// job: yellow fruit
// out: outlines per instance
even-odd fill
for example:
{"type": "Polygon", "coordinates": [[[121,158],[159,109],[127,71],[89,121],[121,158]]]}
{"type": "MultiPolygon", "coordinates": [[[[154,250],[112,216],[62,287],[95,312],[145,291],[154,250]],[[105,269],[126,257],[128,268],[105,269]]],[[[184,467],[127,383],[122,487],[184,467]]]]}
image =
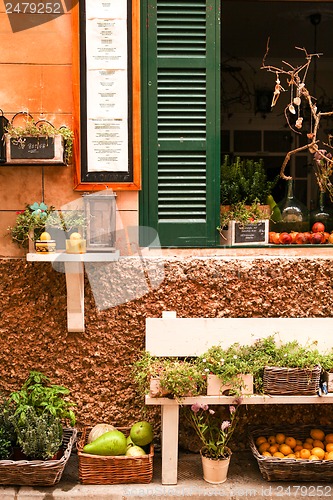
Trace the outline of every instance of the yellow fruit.
{"type": "Polygon", "coordinates": [[[318,440],[314,440],[313,443],[313,447],[319,447],[323,449],[325,449],[324,443],[322,441],[318,440]]]}
{"type": "Polygon", "coordinates": [[[269,447],[270,449],[270,445],[267,441],[263,443],[259,446],[258,450],[261,455],[264,451],[268,451],[269,447]]]}
{"type": "Polygon", "coordinates": [[[278,444],[275,444],[271,445],[268,449],[268,451],[272,454],[273,454],[278,451],[279,451],[279,446],[278,444]]]}
{"type": "Polygon", "coordinates": [[[268,451],[264,451],[262,454],[262,456],[272,457],[272,454],[268,451]]]}
{"type": "Polygon", "coordinates": [[[333,443],[330,443],[330,442],[326,444],[326,451],[329,452],[333,452],[333,443]]]}
{"type": "Polygon", "coordinates": [[[47,232],[43,232],[40,236],[40,240],[43,241],[51,240],[52,239],[50,234],[47,232]]]}
{"type": "Polygon", "coordinates": [[[279,451],[285,455],[286,456],[293,452],[292,451],[291,447],[286,444],[281,444],[279,448],[279,451]]]}
{"type": "Polygon", "coordinates": [[[288,436],[285,440],[285,444],[289,446],[290,446],[293,450],[297,444],[296,441],[296,439],[292,437],[288,436]]]}
{"type": "Polygon", "coordinates": [[[300,458],[303,459],[309,459],[310,455],[311,455],[310,450],[304,448],[299,452],[300,454],[300,458]]]}
{"type": "Polygon", "coordinates": [[[268,437],[268,442],[272,445],[276,443],[276,440],[274,435],[268,437]]]}
{"type": "Polygon", "coordinates": [[[256,445],[258,446],[267,441],[266,437],[263,436],[259,436],[256,440],[256,445]]]}
{"type": "Polygon", "coordinates": [[[273,454],[273,457],[280,458],[285,458],[285,457],[281,452],[277,452],[273,454]]]}
{"type": "Polygon", "coordinates": [[[328,460],[333,460],[333,452],[331,451],[332,452],[328,452],[326,457],[324,458],[328,460]]]}
{"type": "Polygon", "coordinates": [[[303,444],[303,448],[310,450],[313,448],[313,445],[308,442],[306,442],[303,444]]]}
{"type": "Polygon", "coordinates": [[[70,240],[74,241],[77,240],[81,240],[82,238],[81,234],[77,232],[75,232],[70,235],[70,240]]]}
{"type": "Polygon", "coordinates": [[[315,428],[310,431],[310,436],[314,439],[320,440],[323,441],[325,437],[325,433],[320,429],[315,428]]]}
{"type": "Polygon", "coordinates": [[[309,460],[319,460],[319,458],[315,455],[310,455],[309,460]]]}
{"type": "Polygon", "coordinates": [[[325,441],[328,443],[333,443],[333,433],[329,433],[331,434],[327,434],[325,437],[325,441]]]}
{"type": "Polygon", "coordinates": [[[325,455],[325,451],[322,448],[318,447],[314,447],[311,451],[311,455],[314,455],[318,457],[318,459],[323,459],[325,455]]]}
{"type": "Polygon", "coordinates": [[[277,443],[280,444],[284,443],[285,439],[285,435],[282,433],[277,433],[275,437],[277,443]]]}

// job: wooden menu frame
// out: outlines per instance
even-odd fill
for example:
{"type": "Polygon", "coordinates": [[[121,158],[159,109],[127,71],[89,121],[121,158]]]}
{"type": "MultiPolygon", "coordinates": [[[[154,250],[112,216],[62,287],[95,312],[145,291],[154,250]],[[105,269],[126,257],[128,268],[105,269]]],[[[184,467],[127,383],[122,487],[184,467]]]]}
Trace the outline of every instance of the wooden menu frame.
{"type": "Polygon", "coordinates": [[[84,28],[86,20],[85,15],[85,0],[80,0],[72,10],[73,56],[73,89],[74,111],[74,130],[75,138],[73,146],[74,182],[74,189],[78,191],[98,191],[108,188],[115,190],[141,190],[141,134],[140,69],[140,0],[128,0],[128,17],[127,21],[128,31],[128,46],[129,50],[128,61],[128,76],[129,90],[128,95],[129,99],[128,118],[128,141],[129,145],[128,152],[128,171],[118,172],[87,172],[87,137],[86,100],[85,49],[84,28]]]}

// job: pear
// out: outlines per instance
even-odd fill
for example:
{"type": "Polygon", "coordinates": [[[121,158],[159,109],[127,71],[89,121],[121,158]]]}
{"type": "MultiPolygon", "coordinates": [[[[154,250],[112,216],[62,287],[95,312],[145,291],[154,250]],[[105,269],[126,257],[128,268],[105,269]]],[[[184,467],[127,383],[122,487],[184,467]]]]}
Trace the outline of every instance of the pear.
{"type": "Polygon", "coordinates": [[[85,453],[93,455],[112,456],[125,455],[127,450],[127,441],[125,435],[121,431],[117,430],[113,430],[103,434],[92,442],[85,445],[82,450],[84,454],[85,453]]]}

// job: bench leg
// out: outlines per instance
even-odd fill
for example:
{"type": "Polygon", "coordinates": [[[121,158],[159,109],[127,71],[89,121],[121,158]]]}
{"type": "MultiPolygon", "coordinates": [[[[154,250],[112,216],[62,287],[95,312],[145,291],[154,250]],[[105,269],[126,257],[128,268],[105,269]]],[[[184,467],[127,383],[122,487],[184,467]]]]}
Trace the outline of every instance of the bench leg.
{"type": "Polygon", "coordinates": [[[161,429],[162,437],[162,484],[177,484],[178,449],[179,416],[179,404],[175,405],[163,405],[161,408],[161,421],[162,425],[161,429]]]}

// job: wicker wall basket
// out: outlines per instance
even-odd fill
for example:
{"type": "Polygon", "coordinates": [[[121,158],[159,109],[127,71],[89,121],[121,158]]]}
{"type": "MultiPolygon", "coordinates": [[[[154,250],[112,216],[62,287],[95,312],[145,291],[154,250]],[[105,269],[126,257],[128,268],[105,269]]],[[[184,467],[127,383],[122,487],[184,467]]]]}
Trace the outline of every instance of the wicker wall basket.
{"type": "Polygon", "coordinates": [[[264,393],[275,395],[315,395],[318,393],[320,380],[321,368],[319,365],[311,369],[290,368],[280,367],[265,367],[263,377],[264,393]]]}
{"type": "MultiPolygon", "coordinates": [[[[313,460],[303,459],[301,460],[289,458],[284,458],[266,457],[260,454],[255,444],[256,439],[260,436],[271,436],[281,432],[286,435],[303,440],[310,436],[310,430],[313,428],[319,428],[317,424],[310,426],[301,426],[274,428],[252,428],[249,433],[249,443],[253,454],[257,462],[263,478],[268,481],[308,481],[329,482],[333,481],[333,460],[313,460]]],[[[333,433],[333,428],[319,427],[326,433],[333,433]]]]}
{"type": "Polygon", "coordinates": [[[66,428],[63,432],[63,442],[62,446],[64,451],[62,457],[57,460],[33,460],[35,461],[21,460],[16,461],[10,460],[0,460],[0,485],[18,485],[41,486],[51,486],[57,484],[60,480],[71,453],[77,434],[77,430],[73,428],[66,428]]]}
{"type": "MultiPolygon", "coordinates": [[[[91,427],[87,427],[83,429],[82,435],[77,444],[79,463],[79,479],[82,484],[113,484],[150,483],[153,475],[153,464],[154,448],[151,443],[149,454],[137,457],[117,456],[103,456],[87,454],[81,451],[86,443],[91,427]]],[[[130,428],[117,428],[128,436],[130,428]]]]}

